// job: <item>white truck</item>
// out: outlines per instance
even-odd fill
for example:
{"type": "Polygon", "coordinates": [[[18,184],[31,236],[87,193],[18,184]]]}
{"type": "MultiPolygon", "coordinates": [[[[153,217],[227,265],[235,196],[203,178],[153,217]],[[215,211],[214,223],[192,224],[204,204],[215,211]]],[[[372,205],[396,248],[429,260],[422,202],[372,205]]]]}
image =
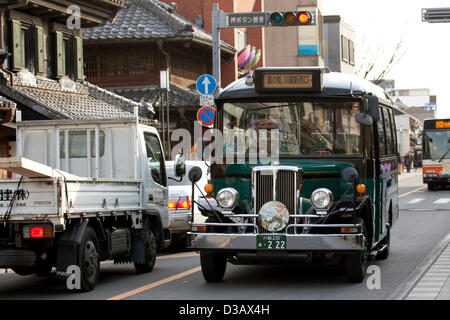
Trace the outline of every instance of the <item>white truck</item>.
{"type": "MultiPolygon", "coordinates": [[[[133,263],[138,273],[150,272],[154,267],[157,247],[167,247],[170,243],[170,231],[168,225],[167,177],[163,149],[156,129],[150,126],[139,124],[136,118],[115,120],[89,120],[77,121],[59,120],[37,121],[17,121],[17,158],[0,158],[0,168],[14,173],[13,179],[0,179],[0,268],[10,268],[20,275],[37,274],[48,274],[55,266],[57,274],[63,277],[71,276],[74,269],[79,271],[79,289],[83,291],[93,290],[98,279],[100,261],[113,259],[115,263],[133,263]]],[[[178,161],[178,173],[185,173],[184,161],[178,161]]]]}

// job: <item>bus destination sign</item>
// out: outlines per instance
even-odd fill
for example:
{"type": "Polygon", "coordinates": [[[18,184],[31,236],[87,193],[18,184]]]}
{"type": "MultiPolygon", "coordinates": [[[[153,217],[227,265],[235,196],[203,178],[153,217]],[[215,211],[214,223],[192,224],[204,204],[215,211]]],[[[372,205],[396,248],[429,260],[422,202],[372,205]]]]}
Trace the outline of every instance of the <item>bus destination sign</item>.
{"type": "Polygon", "coordinates": [[[255,71],[255,90],[259,92],[278,92],[307,91],[316,92],[321,91],[322,86],[321,75],[321,69],[313,69],[307,70],[299,68],[285,69],[281,68],[277,70],[276,68],[260,68],[255,71]]]}
{"type": "Polygon", "coordinates": [[[312,88],[312,73],[301,73],[303,74],[297,73],[293,74],[287,73],[289,74],[281,73],[265,73],[264,76],[264,88],[312,88]]]}

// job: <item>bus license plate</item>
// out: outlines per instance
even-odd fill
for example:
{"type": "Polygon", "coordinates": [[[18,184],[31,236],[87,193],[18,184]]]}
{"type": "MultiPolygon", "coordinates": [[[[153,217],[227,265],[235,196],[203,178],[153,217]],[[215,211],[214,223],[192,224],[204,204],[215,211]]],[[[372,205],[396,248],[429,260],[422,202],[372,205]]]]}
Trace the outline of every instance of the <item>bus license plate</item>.
{"type": "Polygon", "coordinates": [[[257,251],[258,250],[286,250],[286,235],[257,235],[256,240],[257,251]]]}

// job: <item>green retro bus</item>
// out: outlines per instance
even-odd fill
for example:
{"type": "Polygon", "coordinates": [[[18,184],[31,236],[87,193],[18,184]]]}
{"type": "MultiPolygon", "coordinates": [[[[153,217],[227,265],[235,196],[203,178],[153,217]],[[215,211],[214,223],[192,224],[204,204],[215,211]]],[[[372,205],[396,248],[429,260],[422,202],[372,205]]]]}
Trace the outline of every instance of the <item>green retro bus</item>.
{"type": "Polygon", "coordinates": [[[323,67],[298,68],[259,68],[250,76],[237,80],[222,91],[217,98],[215,128],[223,134],[223,161],[212,161],[210,185],[205,186],[206,195],[197,202],[201,212],[207,219],[202,222],[193,222],[189,236],[190,248],[200,252],[202,273],[207,282],[222,282],[228,262],[234,264],[264,264],[294,261],[344,264],[348,280],[360,283],[365,277],[368,258],[386,259],[389,254],[391,229],[399,214],[398,201],[397,142],[392,102],[383,89],[370,82],[346,74],[330,72],[323,67]],[[267,146],[266,157],[254,157],[255,147],[267,146]],[[247,132],[252,129],[259,142],[250,141],[250,133],[240,137],[235,132],[247,132]]]}

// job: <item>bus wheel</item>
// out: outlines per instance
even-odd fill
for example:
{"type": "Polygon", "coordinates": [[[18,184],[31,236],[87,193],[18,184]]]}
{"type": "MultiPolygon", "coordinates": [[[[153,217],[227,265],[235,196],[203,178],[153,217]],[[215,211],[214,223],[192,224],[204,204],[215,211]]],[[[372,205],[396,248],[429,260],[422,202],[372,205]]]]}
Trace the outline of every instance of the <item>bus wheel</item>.
{"type": "Polygon", "coordinates": [[[88,225],[81,240],[80,251],[80,258],[81,284],[81,290],[85,292],[93,290],[95,286],[98,281],[100,269],[99,246],[98,239],[96,234],[94,230],[88,225]]]}
{"type": "Polygon", "coordinates": [[[366,275],[366,270],[368,258],[368,247],[367,234],[364,222],[364,219],[358,218],[356,222],[357,224],[361,224],[364,237],[363,248],[361,252],[345,255],[345,265],[346,275],[349,281],[359,283],[363,281],[366,275]]]}
{"type": "Polygon", "coordinates": [[[226,254],[220,253],[208,253],[200,252],[200,257],[202,273],[204,278],[207,282],[221,282],[223,279],[226,270],[227,258],[226,254]]]}

